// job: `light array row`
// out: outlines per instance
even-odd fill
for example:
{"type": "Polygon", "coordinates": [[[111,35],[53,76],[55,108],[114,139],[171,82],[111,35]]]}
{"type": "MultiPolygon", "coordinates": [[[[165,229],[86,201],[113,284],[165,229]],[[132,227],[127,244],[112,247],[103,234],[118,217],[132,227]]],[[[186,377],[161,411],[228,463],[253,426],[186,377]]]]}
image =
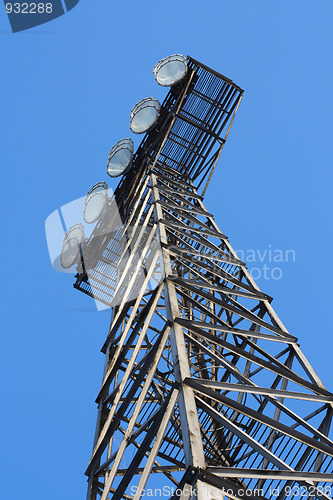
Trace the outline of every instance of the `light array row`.
{"type": "MultiPolygon", "coordinates": [[[[133,133],[138,134],[147,133],[153,129],[158,119],[161,107],[160,101],[152,97],[141,99],[133,108],[130,115],[130,128],[133,133]]],[[[163,59],[156,64],[153,71],[157,83],[163,86],[173,86],[179,83],[183,79],[187,72],[187,63],[186,59],[183,55],[177,54],[163,59]]],[[[116,177],[127,174],[131,168],[134,149],[134,143],[130,138],[126,138],[117,142],[112,148],[108,158],[107,173],[112,177],[116,177]]]]}
{"type": "MultiPolygon", "coordinates": [[[[130,115],[130,128],[133,133],[138,134],[147,133],[153,129],[159,117],[161,106],[160,102],[151,96],[138,102],[133,108],[130,115]]],[[[158,62],[153,69],[153,73],[158,84],[162,86],[169,87],[176,85],[183,79],[188,70],[186,58],[182,55],[176,54],[167,57],[158,62]]],[[[134,144],[132,138],[125,138],[118,141],[111,149],[108,157],[107,172],[112,178],[127,174],[131,170],[134,151],[134,144]]],[[[108,185],[104,182],[99,182],[90,189],[86,196],[84,205],[83,216],[86,223],[91,224],[103,217],[109,206],[108,189],[108,185]]],[[[66,233],[63,240],[62,248],[60,259],[61,266],[67,270],[79,262],[80,258],[81,247],[85,241],[84,225],[79,223],[73,225],[66,233]]]]}

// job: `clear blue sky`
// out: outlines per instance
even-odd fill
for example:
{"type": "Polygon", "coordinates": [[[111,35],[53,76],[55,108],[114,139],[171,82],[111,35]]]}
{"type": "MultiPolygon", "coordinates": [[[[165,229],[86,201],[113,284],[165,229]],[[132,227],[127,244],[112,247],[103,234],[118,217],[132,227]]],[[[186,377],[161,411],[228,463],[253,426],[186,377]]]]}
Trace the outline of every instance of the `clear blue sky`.
{"type": "MultiPolygon", "coordinates": [[[[83,474],[90,456],[97,412],[94,401],[99,389],[104,359],[100,351],[109,323],[109,311],[97,312],[93,301],[72,288],[72,276],[56,273],[50,265],[44,233],[44,221],[50,213],[62,205],[84,195],[96,181],[106,180],[113,189],[117,183],[106,178],[106,162],[108,151],[117,140],[129,135],[129,111],[139,99],[152,95],[162,99],[166,91],[155,84],[151,69],[159,59],[173,53],[188,54],[228,76],[245,89],[245,95],[205,200],[223,232],[228,235],[235,250],[295,250],[295,262],[282,263],[283,278],[258,281],[261,288],[274,297],[273,305],[290,332],[300,338],[301,347],[328,388],[332,390],[332,330],[328,316],[332,309],[332,160],[333,106],[332,25],[333,5],[331,0],[258,1],[192,0],[146,1],[82,0],[70,13],[39,28],[16,34],[11,33],[4,6],[0,4],[1,104],[1,140],[2,214],[1,275],[2,283],[1,312],[2,390],[1,431],[5,452],[2,459],[2,498],[6,500],[69,500],[85,498],[86,484],[83,474]]],[[[276,267],[265,259],[266,266],[276,267]]]]}

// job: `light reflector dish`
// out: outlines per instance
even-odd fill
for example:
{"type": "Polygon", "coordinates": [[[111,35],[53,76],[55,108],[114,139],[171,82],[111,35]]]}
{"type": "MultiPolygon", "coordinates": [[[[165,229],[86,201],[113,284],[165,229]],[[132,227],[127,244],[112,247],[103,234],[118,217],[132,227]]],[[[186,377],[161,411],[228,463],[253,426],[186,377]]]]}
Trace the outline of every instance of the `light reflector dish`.
{"type": "Polygon", "coordinates": [[[84,233],[84,228],[82,224],[74,224],[66,233],[64,237],[60,259],[60,264],[64,269],[68,269],[74,265],[78,261],[80,254],[80,246],[83,242],[85,238],[84,233]]]}
{"type": "Polygon", "coordinates": [[[157,120],[160,110],[161,106],[158,100],[152,97],[148,97],[138,102],[133,108],[131,112],[130,119],[130,127],[133,132],[138,134],[146,132],[150,130],[153,126],[157,120]]]}
{"type": "Polygon", "coordinates": [[[93,186],[87,194],[85,199],[84,210],[84,220],[88,223],[92,223],[97,221],[101,216],[107,204],[108,196],[108,185],[104,182],[99,182],[93,186]]]}
{"type": "Polygon", "coordinates": [[[171,86],[176,84],[183,79],[187,72],[187,63],[186,59],[183,55],[179,54],[175,54],[167,57],[159,61],[155,66],[153,70],[154,75],[156,80],[159,85],[164,86],[171,86]]]}
{"type": "Polygon", "coordinates": [[[112,177],[117,177],[124,174],[128,172],[132,165],[132,161],[134,149],[134,145],[133,141],[129,138],[124,138],[116,143],[111,149],[109,154],[107,168],[107,173],[112,177]]]}

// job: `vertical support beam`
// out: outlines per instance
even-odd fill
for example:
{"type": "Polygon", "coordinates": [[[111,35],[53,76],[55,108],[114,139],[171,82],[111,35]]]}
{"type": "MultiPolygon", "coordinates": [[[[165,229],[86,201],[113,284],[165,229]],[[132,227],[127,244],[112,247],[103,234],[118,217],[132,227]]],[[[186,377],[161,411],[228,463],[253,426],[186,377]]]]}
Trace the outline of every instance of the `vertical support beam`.
{"type": "MultiPolygon", "coordinates": [[[[298,344],[293,344],[292,348],[294,351],[298,360],[311,379],[314,384],[323,389],[327,389],[301,350],[298,344]]],[[[272,307],[268,300],[263,299],[262,301],[266,308],[267,313],[279,328],[285,332],[289,333],[287,329],[282,322],[272,307]]],[[[257,290],[260,291],[256,283],[246,268],[242,268],[247,281],[257,290]]],[[[238,260],[238,256],[227,239],[224,239],[223,243],[232,257],[238,260]]],[[[208,217],[211,225],[215,230],[219,232],[219,228],[215,221],[212,217],[208,217]]],[[[198,203],[201,208],[206,211],[207,210],[201,199],[198,199],[198,203]]],[[[329,403],[332,408],[333,408],[333,403],[329,403]]]]}
{"type": "Polygon", "coordinates": [[[179,392],[176,388],[172,388],[172,393],[168,402],[167,403],[162,421],[158,430],[156,438],[153,446],[150,453],[146,464],[139,482],[137,490],[133,500],[141,500],[141,493],[144,489],[146,485],[149,475],[150,474],[163,438],[172,413],[177,399],[179,394],[179,392]]]}
{"type": "Polygon", "coordinates": [[[194,466],[202,468],[206,467],[202,440],[200,426],[194,394],[194,391],[183,384],[184,379],[190,376],[190,369],[183,330],[181,326],[173,321],[180,316],[175,286],[171,281],[167,279],[172,273],[170,255],[167,247],[168,243],[164,225],[159,222],[163,217],[161,206],[156,202],[160,200],[157,184],[157,177],[152,173],[151,175],[152,197],[154,205],[155,219],[157,225],[157,229],[162,247],[164,271],[166,279],[164,291],[167,317],[173,324],[170,335],[170,339],[174,368],[174,373],[176,381],[180,382],[181,386],[179,402],[182,436],[184,444],[185,460],[186,467],[190,466],[194,466]]]}
{"type": "Polygon", "coordinates": [[[161,337],[159,346],[158,346],[154,360],[147,375],[145,382],[130,420],[125,432],[124,437],[119,448],[111,470],[107,478],[101,500],[106,500],[109,493],[118,468],[126,448],[129,439],[132,433],[137,419],[152,381],[159,361],[169,335],[169,328],[167,325],[161,337]]]}

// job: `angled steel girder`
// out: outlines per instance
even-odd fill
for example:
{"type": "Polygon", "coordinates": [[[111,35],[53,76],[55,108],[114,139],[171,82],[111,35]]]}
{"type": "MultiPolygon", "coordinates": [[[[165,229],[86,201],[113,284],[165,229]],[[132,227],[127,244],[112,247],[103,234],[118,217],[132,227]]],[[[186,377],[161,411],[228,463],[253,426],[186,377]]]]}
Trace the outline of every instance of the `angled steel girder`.
{"type": "Polygon", "coordinates": [[[180,86],[171,89],[163,104],[159,121],[155,129],[147,134],[135,155],[133,171],[119,182],[114,201],[120,211],[123,223],[120,239],[122,249],[117,260],[110,256],[113,243],[107,224],[102,220],[98,222],[98,237],[93,233],[88,242],[90,262],[85,262],[85,269],[78,268],[76,288],[113,307],[110,329],[102,349],[106,356],[104,379],[96,401],[99,408],[94,448],[86,473],[88,477],[87,500],[138,499],[143,488],[156,486],[155,478],[162,474],[164,484],[179,488],[172,498],[185,498],[184,487],[190,485],[195,486],[198,500],[209,498],[209,489],[200,489],[199,485],[208,485],[228,498],[271,498],[273,490],[280,500],[298,498],[301,487],[310,498],[331,498],[333,448],[331,424],[333,412],[333,395],[325,387],[301,351],[297,339],[287,331],[271,306],[272,298],[260,290],[205,206],[202,195],[218,160],[243,93],[239,86],[189,57],[189,73],[180,86]],[[112,263],[118,273],[115,285],[105,278],[105,268],[112,263]]]}

